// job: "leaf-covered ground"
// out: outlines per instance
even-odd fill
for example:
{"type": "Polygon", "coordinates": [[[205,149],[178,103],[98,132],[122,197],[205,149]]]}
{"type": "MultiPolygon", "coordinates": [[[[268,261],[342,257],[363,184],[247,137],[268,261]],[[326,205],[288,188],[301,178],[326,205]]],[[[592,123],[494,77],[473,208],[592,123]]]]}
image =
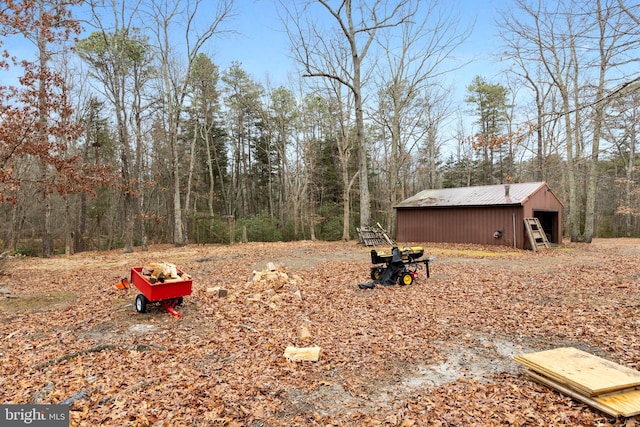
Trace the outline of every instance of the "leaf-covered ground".
{"type": "Polygon", "coordinates": [[[431,265],[431,279],[422,274],[413,285],[358,289],[358,284],[370,281],[370,250],[353,242],[254,243],[225,246],[152,247],[152,251],[123,254],[118,251],[89,253],[45,259],[7,258],[0,266],[0,380],[0,403],[71,403],[72,425],[155,426],[332,426],[388,425],[411,426],[543,426],[573,425],[586,426],[635,425],[635,419],[613,419],[528,379],[512,358],[516,354],[570,345],[640,370],[639,316],[640,312],[640,241],[630,239],[597,240],[589,245],[567,245],[539,253],[496,247],[421,244],[435,260],[431,265]],[[184,318],[177,319],[155,305],[142,315],[133,306],[137,290],[117,290],[114,284],[134,267],[153,261],[170,261],[193,276],[193,292],[179,309],[184,318]],[[250,279],[253,271],[263,271],[269,261],[281,266],[291,276],[300,276],[294,288],[260,289],[250,279]],[[291,362],[282,357],[286,346],[315,346],[323,347],[319,362],[291,362]],[[229,289],[226,298],[206,290],[218,286],[229,289]],[[304,325],[313,337],[302,342],[297,332],[304,325]]]}

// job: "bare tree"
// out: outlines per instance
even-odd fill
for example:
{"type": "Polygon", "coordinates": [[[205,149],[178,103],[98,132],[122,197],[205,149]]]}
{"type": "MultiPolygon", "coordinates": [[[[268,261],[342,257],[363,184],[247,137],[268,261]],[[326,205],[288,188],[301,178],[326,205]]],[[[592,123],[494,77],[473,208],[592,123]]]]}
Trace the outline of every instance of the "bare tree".
{"type": "Polygon", "coordinates": [[[573,241],[579,240],[581,218],[581,205],[579,177],[577,169],[578,161],[582,156],[581,134],[582,116],[575,108],[579,99],[579,80],[582,62],[578,54],[578,29],[574,28],[575,20],[569,5],[561,2],[556,5],[554,10],[546,10],[541,3],[531,6],[523,0],[517,0],[516,7],[511,9],[515,12],[507,18],[511,21],[510,27],[518,32],[516,36],[521,39],[521,46],[526,44],[527,48],[517,52],[531,52],[536,55],[536,62],[541,65],[544,73],[560,96],[559,105],[547,106],[547,115],[553,108],[557,117],[563,121],[562,135],[565,141],[569,202],[569,231],[573,241]],[[514,10],[520,11],[518,16],[514,10]]]}
{"type": "Polygon", "coordinates": [[[133,159],[129,126],[129,106],[131,99],[131,75],[133,68],[143,60],[145,48],[139,34],[134,29],[134,21],[138,3],[134,4],[132,9],[127,9],[123,3],[108,3],[104,0],[95,0],[90,2],[92,12],[91,25],[98,30],[78,42],[77,51],[79,56],[91,66],[91,77],[100,83],[102,94],[113,108],[116,125],[120,155],[120,186],[123,198],[123,210],[124,220],[123,229],[124,253],[133,252],[134,221],[135,201],[133,159]],[[111,10],[111,15],[108,19],[103,13],[107,4],[111,10]]]}
{"type": "Polygon", "coordinates": [[[509,69],[509,73],[517,76],[519,81],[532,91],[534,99],[535,111],[535,119],[530,120],[535,126],[536,137],[535,162],[535,179],[544,180],[545,158],[548,153],[548,140],[544,134],[548,128],[545,122],[550,119],[545,115],[546,106],[551,105],[549,101],[553,88],[553,84],[545,76],[543,68],[539,61],[539,49],[530,43],[530,38],[520,33],[527,29],[521,27],[522,23],[512,17],[513,9],[503,13],[499,24],[502,29],[501,36],[507,48],[504,52],[503,59],[510,59],[515,66],[509,69]]]}
{"type": "Polygon", "coordinates": [[[628,90],[618,93],[615,101],[607,112],[603,127],[603,140],[615,147],[616,158],[620,159],[624,169],[624,178],[616,180],[622,189],[615,214],[622,216],[624,235],[628,237],[632,236],[633,222],[640,218],[639,199],[633,196],[638,195],[638,186],[636,182],[638,160],[637,156],[638,136],[640,132],[640,92],[637,87],[630,86],[628,90]]]}
{"type": "Polygon", "coordinates": [[[438,168],[439,157],[444,138],[441,131],[443,122],[453,114],[451,110],[451,104],[450,91],[445,88],[439,87],[432,87],[427,91],[422,103],[424,111],[424,116],[422,120],[422,125],[424,132],[420,146],[420,155],[418,161],[422,167],[419,170],[419,175],[425,176],[420,182],[421,188],[416,188],[412,193],[427,188],[439,188],[441,185],[441,180],[438,168]]]}
{"type": "MultiPolygon", "coordinates": [[[[395,218],[393,208],[397,201],[407,196],[404,192],[399,171],[408,169],[411,152],[424,140],[429,139],[431,156],[436,156],[435,144],[437,125],[432,119],[441,119],[443,97],[437,94],[441,79],[460,65],[452,62],[445,64],[454,50],[470,35],[470,29],[459,31],[457,20],[452,9],[445,11],[435,2],[427,4],[423,10],[418,2],[415,18],[419,20],[408,25],[401,25],[397,31],[383,33],[378,41],[385,60],[378,62],[379,124],[387,129],[390,141],[388,172],[386,182],[389,199],[386,205],[387,227],[393,232],[395,228],[395,218]]],[[[430,165],[435,169],[435,158],[431,158],[430,165]]]]}
{"type": "Polygon", "coordinates": [[[616,73],[618,68],[628,63],[630,57],[633,61],[637,61],[637,50],[640,45],[637,34],[632,35],[637,23],[632,21],[616,7],[617,1],[613,0],[596,0],[594,5],[595,11],[594,35],[591,39],[597,41],[597,47],[594,54],[595,58],[593,66],[596,71],[595,80],[591,86],[592,98],[595,102],[592,108],[592,126],[591,155],[587,185],[586,215],[584,235],[587,242],[591,242],[595,232],[595,209],[598,179],[598,165],[600,150],[600,143],[605,115],[605,110],[610,104],[609,84],[616,81],[612,76],[616,73]]]}
{"type": "Polygon", "coordinates": [[[363,173],[361,169],[351,176],[349,168],[350,161],[355,145],[354,137],[352,133],[352,126],[351,117],[345,110],[351,108],[353,101],[352,92],[348,91],[347,95],[342,93],[343,85],[331,80],[327,89],[329,106],[331,135],[336,141],[337,148],[340,167],[340,174],[342,183],[343,225],[342,240],[348,240],[350,237],[350,211],[351,189],[358,175],[363,173]]]}
{"type": "Polygon", "coordinates": [[[233,63],[230,67],[222,73],[221,79],[222,85],[221,91],[224,99],[224,108],[223,115],[227,125],[227,138],[229,142],[229,156],[230,184],[227,188],[228,196],[227,195],[228,206],[226,212],[228,219],[233,216],[246,217],[258,212],[255,201],[258,195],[255,191],[257,178],[254,168],[255,164],[255,143],[258,138],[258,130],[256,124],[263,116],[261,98],[264,93],[264,88],[253,80],[242,67],[240,63],[233,63]]]}
{"type": "MultiPolygon", "coordinates": [[[[191,102],[191,121],[192,131],[189,174],[185,204],[188,208],[193,185],[196,153],[204,154],[208,181],[207,207],[209,218],[210,228],[213,229],[214,221],[214,197],[216,190],[216,180],[224,199],[224,181],[220,175],[221,171],[219,165],[214,164],[214,157],[212,153],[217,153],[219,144],[215,139],[216,123],[215,118],[220,110],[218,85],[219,75],[218,68],[207,55],[201,53],[195,61],[190,78],[191,102]],[[203,143],[204,147],[200,147],[203,143]]],[[[194,200],[193,206],[194,214],[196,211],[196,203],[194,200]]]]}
{"type": "Polygon", "coordinates": [[[360,1],[342,0],[335,7],[327,0],[307,0],[300,10],[296,7],[296,3],[280,2],[286,12],[284,22],[296,60],[304,67],[306,77],[318,77],[331,80],[346,87],[352,92],[354,103],[356,137],[359,158],[360,200],[360,226],[369,226],[371,214],[370,197],[368,179],[368,146],[364,131],[364,95],[365,77],[370,67],[366,68],[364,61],[379,31],[408,24],[414,16],[418,9],[412,0],[391,1],[391,0],[360,1]],[[314,6],[318,7],[333,24],[324,29],[314,18],[318,15],[314,6]],[[342,56],[343,49],[349,52],[348,60],[342,56]]]}
{"type": "MultiPolygon", "coordinates": [[[[572,241],[591,241],[595,232],[595,204],[602,125],[605,109],[611,97],[634,80],[633,75],[619,71],[638,58],[631,53],[638,47],[638,40],[634,33],[634,24],[617,0],[598,0],[593,4],[570,1],[558,2],[553,9],[545,9],[541,2],[535,8],[522,0],[518,0],[516,9],[522,13],[509,14],[502,24],[513,37],[509,38],[512,57],[517,58],[522,68],[536,71],[534,89],[539,89],[547,78],[552,87],[560,96],[560,102],[556,109],[546,106],[546,121],[560,119],[564,125],[562,135],[565,140],[569,201],[569,230],[572,241]],[[592,142],[587,147],[584,142],[590,136],[592,142]],[[538,74],[539,66],[543,72],[538,74]]],[[[542,101],[543,90],[536,90],[539,106],[542,101]]],[[[528,73],[529,82],[534,82],[533,73],[528,73]]]]}
{"type": "Polygon", "coordinates": [[[321,169],[321,155],[322,145],[331,139],[331,134],[326,124],[333,122],[329,120],[328,100],[312,93],[304,95],[303,110],[300,126],[299,139],[296,152],[300,154],[298,162],[305,171],[301,175],[302,185],[300,192],[303,199],[300,203],[305,212],[301,214],[303,227],[305,222],[308,224],[311,240],[316,240],[315,228],[319,220],[318,206],[322,197],[324,182],[314,179],[321,169]]]}
{"type": "Polygon", "coordinates": [[[167,140],[170,147],[173,187],[173,241],[176,246],[188,244],[188,236],[185,232],[182,216],[181,183],[182,160],[179,155],[178,138],[186,98],[189,92],[189,78],[194,62],[205,44],[216,35],[223,31],[221,26],[233,16],[233,0],[221,0],[216,2],[214,10],[207,9],[209,18],[204,22],[199,18],[205,7],[211,6],[204,0],[161,0],[148,3],[149,24],[157,45],[158,53],[158,70],[162,88],[163,103],[165,110],[167,140]],[[185,69],[181,67],[178,58],[181,52],[179,49],[183,49],[185,69]],[[184,38],[178,44],[180,30],[184,38]]]}
{"type": "MultiPolygon", "coordinates": [[[[293,221],[294,233],[295,238],[305,234],[304,227],[308,225],[312,240],[315,240],[314,230],[310,210],[310,192],[312,173],[317,163],[315,149],[317,139],[314,133],[312,118],[309,113],[307,106],[301,101],[295,103],[298,111],[291,125],[292,131],[291,154],[289,158],[288,173],[283,177],[289,190],[287,200],[290,205],[290,214],[293,221]]],[[[299,86],[298,90],[299,99],[304,99],[304,94],[299,86]]]]}

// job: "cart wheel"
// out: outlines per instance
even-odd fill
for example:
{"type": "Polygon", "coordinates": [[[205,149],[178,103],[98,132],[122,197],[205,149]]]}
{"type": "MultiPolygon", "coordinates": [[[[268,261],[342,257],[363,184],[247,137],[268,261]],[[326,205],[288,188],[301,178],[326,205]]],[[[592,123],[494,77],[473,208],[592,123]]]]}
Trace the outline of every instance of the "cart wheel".
{"type": "Polygon", "coordinates": [[[378,266],[379,267],[375,267],[371,268],[371,278],[372,280],[376,280],[379,279],[380,275],[382,274],[383,268],[378,266]]]}
{"type": "Polygon", "coordinates": [[[182,305],[184,300],[183,301],[183,297],[179,297],[176,302],[176,306],[178,306],[182,305]]]}
{"type": "Polygon", "coordinates": [[[142,294],[138,294],[135,301],[135,307],[137,312],[140,313],[145,313],[146,311],[147,302],[148,302],[146,297],[142,294]]]}
{"type": "Polygon", "coordinates": [[[403,272],[398,281],[400,286],[401,285],[410,285],[412,284],[414,279],[412,273],[410,272],[403,272]]]}

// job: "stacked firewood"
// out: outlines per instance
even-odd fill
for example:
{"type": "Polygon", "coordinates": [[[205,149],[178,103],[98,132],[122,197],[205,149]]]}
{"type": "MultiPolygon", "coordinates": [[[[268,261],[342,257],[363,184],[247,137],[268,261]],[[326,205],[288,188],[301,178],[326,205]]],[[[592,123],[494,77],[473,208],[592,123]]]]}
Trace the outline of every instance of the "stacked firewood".
{"type": "Polygon", "coordinates": [[[273,262],[268,262],[266,270],[254,271],[247,284],[253,291],[260,291],[273,290],[278,292],[288,288],[294,292],[295,292],[302,283],[302,278],[296,274],[290,275],[287,273],[284,267],[277,268],[273,262]]]}
{"type": "Polygon", "coordinates": [[[172,281],[178,281],[189,280],[190,276],[179,270],[174,264],[165,262],[152,262],[143,266],[141,273],[151,284],[158,283],[164,283],[172,281]]]}

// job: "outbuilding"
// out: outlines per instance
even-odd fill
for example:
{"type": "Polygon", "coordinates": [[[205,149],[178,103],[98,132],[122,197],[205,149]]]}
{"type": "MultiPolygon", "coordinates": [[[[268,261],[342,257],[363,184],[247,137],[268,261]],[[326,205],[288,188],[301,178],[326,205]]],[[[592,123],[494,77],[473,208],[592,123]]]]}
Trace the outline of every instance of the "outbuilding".
{"type": "Polygon", "coordinates": [[[562,211],[563,205],[545,181],[482,186],[424,190],[396,205],[397,225],[396,240],[400,242],[436,242],[502,245],[522,249],[533,249],[526,232],[525,219],[537,218],[550,244],[562,242],[562,211]]]}

